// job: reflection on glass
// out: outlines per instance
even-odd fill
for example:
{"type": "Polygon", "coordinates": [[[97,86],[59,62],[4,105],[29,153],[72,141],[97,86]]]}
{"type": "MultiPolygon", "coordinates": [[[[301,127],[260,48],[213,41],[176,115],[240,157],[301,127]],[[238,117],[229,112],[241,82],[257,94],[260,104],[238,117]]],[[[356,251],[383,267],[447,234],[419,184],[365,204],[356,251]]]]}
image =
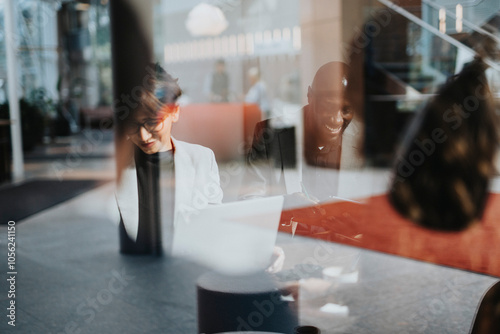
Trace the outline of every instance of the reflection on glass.
{"type": "Polygon", "coordinates": [[[497,120],[494,112],[492,98],[485,76],[486,65],[481,59],[477,59],[466,65],[463,71],[446,83],[413,121],[408,136],[396,161],[395,176],[390,194],[391,202],[398,211],[406,217],[426,227],[447,230],[461,230],[481,219],[489,192],[489,180],[495,174],[494,158],[498,147],[497,120]]]}
{"type": "Polygon", "coordinates": [[[243,197],[277,194],[285,194],[300,193],[302,198],[313,201],[320,200],[325,200],[334,195],[337,188],[337,174],[334,170],[339,169],[342,143],[342,135],[352,119],[354,114],[354,109],[350,101],[348,65],[340,62],[331,62],[322,66],[317,72],[312,84],[308,89],[308,104],[300,111],[303,121],[299,117],[297,122],[291,126],[285,125],[282,119],[278,118],[266,120],[259,123],[256,128],[253,145],[248,157],[249,167],[243,187],[249,187],[243,197]]]}

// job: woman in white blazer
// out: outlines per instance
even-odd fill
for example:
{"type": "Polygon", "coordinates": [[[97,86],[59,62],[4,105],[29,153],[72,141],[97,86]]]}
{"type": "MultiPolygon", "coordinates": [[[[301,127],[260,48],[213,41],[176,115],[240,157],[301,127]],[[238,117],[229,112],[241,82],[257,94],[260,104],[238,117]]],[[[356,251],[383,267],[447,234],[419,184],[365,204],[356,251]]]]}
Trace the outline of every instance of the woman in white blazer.
{"type": "Polygon", "coordinates": [[[153,70],[149,69],[145,83],[135,108],[122,122],[122,131],[127,137],[127,142],[133,144],[133,157],[130,157],[127,167],[122,170],[117,187],[116,196],[120,217],[120,247],[122,253],[158,254],[162,252],[162,241],[165,247],[170,247],[176,220],[188,218],[186,216],[210,204],[220,204],[223,197],[216,160],[212,151],[205,147],[176,140],[171,135],[172,124],[178,121],[180,109],[175,100],[182,94],[177,82],[156,63],[153,70]]]}

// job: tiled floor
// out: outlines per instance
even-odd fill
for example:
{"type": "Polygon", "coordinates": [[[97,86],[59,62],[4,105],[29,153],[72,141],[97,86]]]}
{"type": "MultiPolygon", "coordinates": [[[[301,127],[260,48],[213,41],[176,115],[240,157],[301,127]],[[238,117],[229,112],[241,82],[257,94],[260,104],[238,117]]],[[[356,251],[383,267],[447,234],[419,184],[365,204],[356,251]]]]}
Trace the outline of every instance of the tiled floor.
{"type": "Polygon", "coordinates": [[[44,145],[37,146],[34,151],[24,153],[25,179],[38,178],[63,179],[113,179],[115,174],[113,131],[93,130],[83,130],[80,134],[67,137],[58,137],[53,141],[44,145]]]}

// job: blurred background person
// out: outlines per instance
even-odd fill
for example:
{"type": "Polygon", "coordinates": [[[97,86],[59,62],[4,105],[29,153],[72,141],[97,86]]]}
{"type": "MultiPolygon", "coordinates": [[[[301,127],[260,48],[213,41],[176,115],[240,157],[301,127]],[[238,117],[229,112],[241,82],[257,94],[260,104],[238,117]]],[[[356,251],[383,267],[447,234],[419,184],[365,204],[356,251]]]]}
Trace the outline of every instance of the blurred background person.
{"type": "Polygon", "coordinates": [[[258,105],[262,113],[262,119],[266,119],[270,118],[271,114],[271,108],[266,86],[265,82],[261,80],[259,68],[253,67],[248,70],[248,75],[249,81],[251,86],[245,97],[245,103],[253,103],[258,105]]]}
{"type": "Polygon", "coordinates": [[[210,103],[211,102],[229,102],[229,76],[226,70],[226,65],[224,59],[218,59],[215,64],[214,70],[211,74],[207,79],[206,85],[206,89],[205,89],[208,93],[210,103]]]}

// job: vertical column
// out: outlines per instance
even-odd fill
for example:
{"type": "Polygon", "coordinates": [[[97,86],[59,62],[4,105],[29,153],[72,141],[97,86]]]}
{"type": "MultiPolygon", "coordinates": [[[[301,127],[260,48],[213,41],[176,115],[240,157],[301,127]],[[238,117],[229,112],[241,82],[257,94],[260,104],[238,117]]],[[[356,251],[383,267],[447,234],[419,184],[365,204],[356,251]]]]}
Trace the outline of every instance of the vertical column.
{"type": "Polygon", "coordinates": [[[311,83],[318,68],[325,63],[330,61],[341,60],[342,56],[341,48],[342,44],[342,0],[317,0],[313,1],[305,0],[300,0],[300,19],[302,40],[302,45],[300,62],[301,74],[301,89],[302,103],[307,105],[307,88],[311,83]]]}
{"type": "MultiPolygon", "coordinates": [[[[121,183],[122,171],[130,164],[134,145],[127,140],[123,130],[123,121],[133,113],[137,103],[133,101],[135,95],[139,93],[146,84],[145,79],[150,75],[147,71],[148,65],[154,61],[153,42],[153,29],[152,0],[112,0],[109,5],[110,12],[113,82],[113,99],[115,127],[116,152],[118,179],[121,183]]],[[[158,255],[162,254],[161,241],[161,222],[159,180],[158,164],[147,161],[144,154],[135,156],[135,164],[137,173],[138,185],[138,203],[129,203],[138,207],[138,234],[135,240],[129,237],[125,232],[123,217],[120,226],[120,251],[125,254],[145,254],[158,255]]],[[[150,158],[158,158],[156,155],[150,158]]]]}
{"type": "Polygon", "coordinates": [[[118,107],[115,111],[115,124],[117,152],[116,152],[118,176],[126,163],[126,157],[130,152],[125,149],[121,122],[132,110],[133,105],[129,103],[131,94],[134,88],[142,86],[144,78],[147,74],[146,68],[149,63],[154,61],[153,49],[152,0],[112,0],[109,4],[111,34],[113,86],[113,107],[125,105],[126,109],[117,114],[118,107]]]}
{"type": "Polygon", "coordinates": [[[377,4],[372,0],[352,0],[348,1],[336,0],[300,0],[300,20],[302,36],[302,47],[300,64],[301,70],[301,93],[303,105],[307,103],[307,98],[306,96],[307,88],[311,83],[318,68],[329,61],[347,61],[345,58],[347,52],[346,48],[354,36],[362,25],[364,18],[364,10],[367,6],[377,4]]]}
{"type": "Polygon", "coordinates": [[[14,2],[13,0],[4,0],[5,10],[4,14],[5,20],[6,44],[7,75],[8,81],[8,95],[11,126],[11,133],[12,151],[13,163],[12,178],[14,182],[24,179],[24,170],[23,157],[22,142],[21,123],[17,90],[18,86],[18,79],[16,55],[18,38],[14,2]]]}

